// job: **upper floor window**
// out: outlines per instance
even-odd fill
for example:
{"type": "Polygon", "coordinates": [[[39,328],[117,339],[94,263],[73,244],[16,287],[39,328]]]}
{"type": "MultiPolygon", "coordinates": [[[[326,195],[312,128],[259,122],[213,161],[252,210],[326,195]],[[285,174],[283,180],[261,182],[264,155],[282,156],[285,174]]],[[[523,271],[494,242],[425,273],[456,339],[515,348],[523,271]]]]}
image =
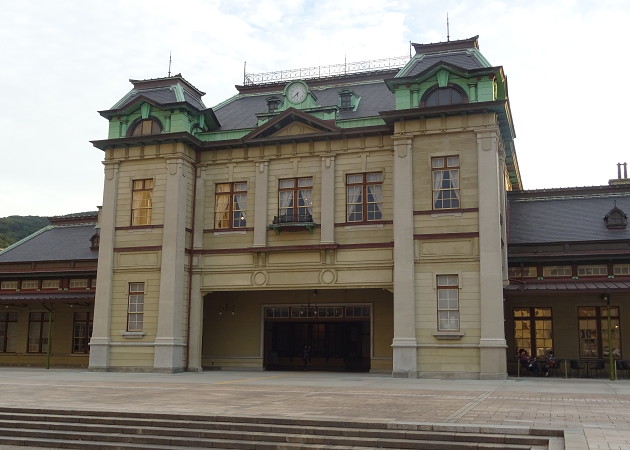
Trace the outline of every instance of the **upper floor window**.
{"type": "Polygon", "coordinates": [[[578,268],[578,276],[588,276],[607,275],[607,265],[579,265],[578,268]]]}
{"type": "Polygon", "coordinates": [[[246,212],[247,186],[247,182],[237,182],[235,183],[222,183],[216,185],[215,198],[215,229],[242,228],[246,227],[246,212]]]}
{"type": "Polygon", "coordinates": [[[312,195],[313,177],[299,178],[279,180],[279,218],[281,223],[285,222],[312,222],[312,195]]]}
{"type": "Polygon", "coordinates": [[[87,288],[88,286],[88,279],[71,279],[69,283],[69,287],[72,288],[87,288]]]}
{"type": "Polygon", "coordinates": [[[139,136],[156,134],[160,134],[162,132],[162,128],[157,120],[149,119],[139,121],[139,122],[134,125],[130,133],[131,136],[139,136]]]}
{"type": "Polygon", "coordinates": [[[555,277],[572,276],[572,268],[569,264],[569,266],[543,266],[543,277],[555,277]]]}
{"type": "Polygon", "coordinates": [[[39,281],[37,280],[23,280],[21,284],[21,289],[38,289],[39,287],[39,281]]]}
{"type": "Polygon", "coordinates": [[[608,212],[604,218],[605,224],[608,229],[625,229],[627,226],[627,215],[623,211],[619,209],[615,206],[612,210],[608,212]]]}
{"type": "Polygon", "coordinates": [[[0,283],[0,289],[6,289],[17,290],[18,288],[18,281],[3,281],[1,282],[0,283]]]}
{"type": "Polygon", "coordinates": [[[422,97],[420,104],[420,107],[431,107],[442,106],[466,103],[469,101],[464,90],[454,85],[445,87],[439,87],[435,86],[428,89],[426,93],[422,97]]]}
{"type": "Polygon", "coordinates": [[[433,209],[453,209],[460,208],[459,173],[459,156],[448,156],[446,157],[432,157],[433,198],[433,209]]]}
{"type": "Polygon", "coordinates": [[[43,280],[42,283],[42,289],[56,289],[60,288],[60,280],[58,279],[54,279],[50,280],[43,280]]]}
{"type": "Polygon", "coordinates": [[[613,267],[613,271],[614,275],[630,275],[630,264],[615,264],[613,267]]]}
{"type": "Polygon", "coordinates": [[[514,266],[508,267],[508,275],[510,278],[533,277],[537,277],[537,268],[532,266],[524,267],[514,266]]]}
{"type": "Polygon", "coordinates": [[[147,225],[151,225],[152,207],[152,201],[153,179],[146,179],[144,180],[133,180],[132,207],[132,226],[147,225]]]}
{"type": "Polygon", "coordinates": [[[266,99],[268,112],[271,113],[275,112],[279,110],[283,104],[283,102],[281,98],[277,96],[271,96],[266,99]]]}
{"type": "Polygon", "coordinates": [[[382,195],[382,173],[379,172],[375,173],[369,173],[346,175],[347,204],[347,222],[362,222],[382,220],[382,208],[383,204],[382,195]]]}

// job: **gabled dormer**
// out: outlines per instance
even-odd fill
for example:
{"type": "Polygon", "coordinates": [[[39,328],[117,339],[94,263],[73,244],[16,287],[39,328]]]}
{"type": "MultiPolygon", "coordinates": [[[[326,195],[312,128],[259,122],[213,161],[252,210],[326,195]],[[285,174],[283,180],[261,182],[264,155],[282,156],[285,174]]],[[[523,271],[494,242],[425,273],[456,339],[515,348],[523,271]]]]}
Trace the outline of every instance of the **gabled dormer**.
{"type": "Polygon", "coordinates": [[[359,103],[360,98],[354,90],[350,89],[342,89],[338,91],[339,97],[339,101],[338,106],[340,110],[345,111],[355,111],[359,103]]]}
{"type": "Polygon", "coordinates": [[[203,132],[213,130],[219,127],[219,123],[211,108],[206,108],[202,100],[205,93],[196,88],[179,74],[171,77],[143,80],[130,80],[134,87],[110,109],[98,112],[110,121],[109,134],[109,139],[155,135],[182,132],[186,132],[196,135],[203,132]]]}

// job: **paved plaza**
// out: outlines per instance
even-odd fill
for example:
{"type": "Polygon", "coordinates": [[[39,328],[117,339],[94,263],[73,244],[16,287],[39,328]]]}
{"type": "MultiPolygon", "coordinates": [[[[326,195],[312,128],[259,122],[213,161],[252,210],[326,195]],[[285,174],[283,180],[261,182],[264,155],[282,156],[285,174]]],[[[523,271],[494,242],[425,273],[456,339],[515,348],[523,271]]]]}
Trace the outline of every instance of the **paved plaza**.
{"type": "MultiPolygon", "coordinates": [[[[582,428],[590,449],[630,449],[630,380],[612,382],[600,379],[511,378],[506,381],[470,381],[397,379],[381,374],[302,372],[270,372],[216,371],[178,374],[98,373],[77,369],[0,368],[0,406],[89,410],[151,412],[254,416],[356,419],[363,420],[425,422],[455,424],[582,428]]],[[[0,446],[2,450],[14,447],[0,446]]]]}

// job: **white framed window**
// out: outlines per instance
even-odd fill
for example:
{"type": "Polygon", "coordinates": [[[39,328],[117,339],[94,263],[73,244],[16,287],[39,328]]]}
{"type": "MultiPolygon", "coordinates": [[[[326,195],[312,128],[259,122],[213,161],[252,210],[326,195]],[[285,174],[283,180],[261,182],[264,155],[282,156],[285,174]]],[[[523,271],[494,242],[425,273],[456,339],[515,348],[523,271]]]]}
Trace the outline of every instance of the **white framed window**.
{"type": "Polygon", "coordinates": [[[445,157],[432,157],[433,202],[433,209],[437,210],[446,209],[457,209],[461,207],[460,202],[459,177],[459,156],[449,156],[445,157]]]}
{"type": "Polygon", "coordinates": [[[459,292],[458,275],[437,275],[437,289],[438,311],[438,331],[459,331],[460,326],[459,315],[459,300],[458,296],[459,292]]]}
{"type": "Polygon", "coordinates": [[[572,267],[569,265],[565,266],[543,266],[543,276],[548,277],[555,277],[572,276],[572,267]]]}
{"type": "Polygon", "coordinates": [[[87,288],[88,286],[88,280],[86,279],[71,279],[70,282],[69,287],[72,288],[87,288]]]}
{"type": "Polygon", "coordinates": [[[591,276],[604,275],[604,276],[608,274],[607,265],[579,265],[578,268],[578,276],[591,276]]]}
{"type": "Polygon", "coordinates": [[[144,293],[145,283],[129,283],[128,308],[128,312],[127,331],[143,331],[144,298],[144,293]]]}
{"type": "Polygon", "coordinates": [[[43,280],[42,283],[42,289],[53,289],[57,288],[57,290],[60,286],[60,280],[56,279],[57,280],[43,280]]]}
{"type": "Polygon", "coordinates": [[[614,275],[630,275],[630,264],[615,264],[613,267],[613,271],[614,275]]]}
{"type": "Polygon", "coordinates": [[[91,283],[91,288],[96,288],[97,280],[96,278],[92,278],[91,283]]]}
{"type": "Polygon", "coordinates": [[[5,290],[5,289],[9,290],[17,290],[18,288],[18,281],[2,281],[0,284],[0,289],[5,290]]]}
{"type": "Polygon", "coordinates": [[[23,280],[21,284],[21,289],[35,289],[39,288],[39,281],[37,280],[23,280]]]}

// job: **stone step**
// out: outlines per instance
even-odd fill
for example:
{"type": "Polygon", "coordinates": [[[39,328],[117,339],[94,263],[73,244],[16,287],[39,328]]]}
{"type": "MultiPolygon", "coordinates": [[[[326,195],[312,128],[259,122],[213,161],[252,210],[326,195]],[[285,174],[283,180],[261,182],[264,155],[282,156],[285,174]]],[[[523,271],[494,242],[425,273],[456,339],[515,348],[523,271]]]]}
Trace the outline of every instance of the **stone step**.
{"type": "Polygon", "coordinates": [[[518,450],[565,449],[561,430],[532,430],[525,428],[459,426],[447,424],[427,424],[390,422],[289,418],[274,418],[235,416],[211,416],[178,414],[50,410],[0,407],[0,444],[25,445],[53,448],[109,449],[118,448],[160,449],[205,448],[250,450],[347,449],[365,450],[378,448],[399,449],[489,449],[518,450]]]}
{"type": "Polygon", "coordinates": [[[264,433],[268,441],[284,441],[286,436],[296,434],[301,436],[338,436],[380,439],[384,438],[443,441],[467,441],[474,438],[476,442],[543,445],[548,441],[545,437],[526,435],[509,436],[502,434],[420,431],[352,428],[334,427],[313,427],[284,425],[280,426],[274,425],[231,423],[197,422],[193,424],[182,421],[158,421],[154,419],[126,419],[120,420],[112,417],[88,418],[70,416],[36,415],[37,420],[32,420],[33,416],[22,413],[11,415],[12,420],[7,420],[2,417],[7,414],[0,413],[0,427],[9,428],[33,428],[54,430],[102,433],[100,432],[173,436],[254,440],[259,440],[260,433],[264,433]]]}

